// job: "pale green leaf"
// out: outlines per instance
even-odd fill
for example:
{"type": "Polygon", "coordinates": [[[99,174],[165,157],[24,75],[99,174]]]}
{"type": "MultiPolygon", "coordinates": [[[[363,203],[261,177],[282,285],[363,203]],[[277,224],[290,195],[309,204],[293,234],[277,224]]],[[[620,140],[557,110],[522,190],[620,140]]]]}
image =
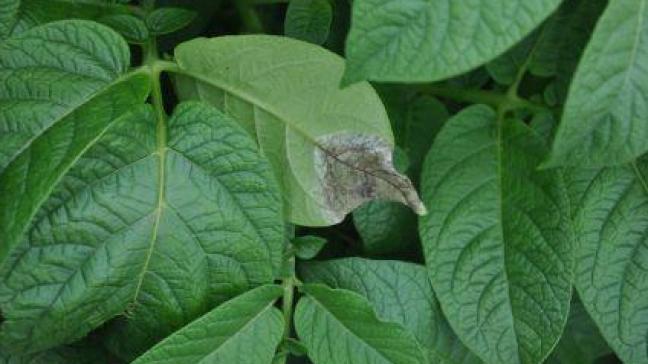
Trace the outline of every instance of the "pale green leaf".
{"type": "Polygon", "coordinates": [[[308,350],[308,355],[315,364],[427,364],[424,352],[413,335],[404,329],[401,325],[379,319],[370,303],[362,295],[346,290],[334,289],[318,284],[310,284],[302,287],[302,291],[306,294],[298,303],[295,313],[295,327],[299,337],[308,350]]]}
{"type": "Polygon", "coordinates": [[[146,24],[152,34],[159,35],[171,33],[181,29],[187,26],[196,18],[197,14],[196,12],[186,9],[180,8],[171,8],[165,7],[156,9],[146,17],[146,24]]]}
{"type": "Polygon", "coordinates": [[[0,274],[0,308],[5,320],[0,326],[0,345],[14,351],[33,351],[73,341],[112,318],[123,314],[104,327],[108,346],[117,354],[129,361],[164,337],[219,303],[260,284],[271,283],[279,270],[284,246],[284,229],[279,191],[268,162],[261,156],[255,143],[235,122],[210,106],[194,102],[178,105],[167,123],[155,120],[152,109],[144,109],[112,127],[94,147],[88,150],[62,180],[36,216],[25,240],[19,244],[0,274]]]}
{"type": "Polygon", "coordinates": [[[347,213],[367,200],[378,198],[406,203],[419,213],[424,213],[425,209],[409,179],[395,171],[392,165],[393,138],[386,113],[378,97],[369,84],[363,83],[342,90],[338,88],[343,69],[343,59],[320,47],[285,37],[257,36],[229,36],[210,39],[194,39],[176,47],[175,55],[183,75],[177,80],[178,92],[182,99],[201,99],[234,116],[251,134],[255,135],[262,150],[268,156],[283,187],[289,220],[295,224],[312,226],[329,225],[341,221],[347,213]]]}
{"type": "Polygon", "coordinates": [[[575,283],[582,301],[609,344],[623,361],[629,363],[648,363],[648,338],[646,334],[648,330],[648,277],[648,245],[648,185],[646,181],[648,174],[648,160],[643,159],[624,166],[598,169],[567,169],[566,176],[572,201],[574,225],[578,243],[575,283]]]}
{"type": "Polygon", "coordinates": [[[380,81],[425,82],[448,78],[471,70],[493,59],[521,40],[554,11],[560,5],[561,0],[497,0],[462,2],[451,0],[355,0],[353,4],[352,25],[346,47],[348,62],[345,78],[347,84],[366,79],[380,81]]]}
{"type": "Polygon", "coordinates": [[[321,283],[355,292],[362,295],[373,305],[379,318],[400,324],[408,331],[413,334],[428,354],[429,363],[477,363],[482,362],[462,344],[450,328],[443,315],[430,285],[425,267],[416,264],[394,261],[375,261],[359,258],[345,258],[336,260],[317,262],[307,262],[299,265],[300,278],[309,283],[321,283]]]}
{"type": "Polygon", "coordinates": [[[322,44],[327,40],[329,33],[333,15],[333,11],[330,0],[290,0],[286,14],[284,28],[284,32],[287,36],[317,44],[322,44]]]}
{"type": "Polygon", "coordinates": [[[449,120],[438,135],[427,157],[421,182],[424,199],[431,208],[430,213],[418,222],[432,285],[450,324],[465,344],[485,361],[491,363],[539,363],[547,357],[560,337],[567,318],[571,293],[573,258],[567,194],[561,176],[555,171],[538,171],[537,166],[546,153],[543,140],[519,120],[504,118],[488,107],[477,105],[466,109],[449,120]]]}
{"type": "Polygon", "coordinates": [[[272,285],[259,287],[228,301],[179,330],[158,344],[132,363],[135,364],[193,364],[197,363],[248,364],[271,364],[276,349],[282,338],[284,323],[282,313],[272,305],[283,294],[283,288],[272,285]]]}
{"type": "Polygon", "coordinates": [[[558,128],[551,155],[546,166],[576,165],[596,167],[626,163],[648,151],[648,67],[644,64],[648,57],[648,0],[617,0],[611,1],[597,25],[576,72],[568,95],[561,122],[558,128]]]}

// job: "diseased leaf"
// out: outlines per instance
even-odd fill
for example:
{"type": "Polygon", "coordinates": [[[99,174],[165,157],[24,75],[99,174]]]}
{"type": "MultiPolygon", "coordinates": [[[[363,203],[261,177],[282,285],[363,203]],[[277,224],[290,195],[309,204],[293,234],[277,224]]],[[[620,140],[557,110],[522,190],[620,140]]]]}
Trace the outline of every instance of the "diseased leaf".
{"type": "Polygon", "coordinates": [[[555,171],[538,171],[537,166],[546,153],[543,141],[523,123],[515,119],[504,118],[488,107],[478,105],[467,108],[448,121],[437,137],[426,159],[422,181],[423,197],[431,208],[429,215],[420,219],[419,226],[431,282],[448,320],[464,343],[485,361],[491,363],[539,363],[547,357],[562,333],[569,307],[573,258],[567,194],[561,176],[555,171]]]}
{"type": "Polygon", "coordinates": [[[143,104],[148,93],[149,77],[142,72],[127,74],[129,51],[125,42],[107,27],[84,21],[62,21],[37,28],[0,43],[0,123],[0,234],[4,238],[0,248],[0,266],[20,241],[35,213],[49,196],[53,187],[85,151],[97,141],[119,117],[138,104],[143,104]],[[100,52],[96,47],[103,47],[111,52],[100,52]]]}
{"type": "Polygon", "coordinates": [[[206,363],[271,364],[276,349],[282,338],[284,325],[282,313],[272,305],[283,294],[283,288],[273,285],[260,287],[245,293],[225,303],[179,330],[164,340],[133,362],[133,364],[185,364],[206,363]]]}
{"type": "MultiPolygon", "coordinates": [[[[416,215],[407,207],[398,203],[387,201],[374,200],[366,203],[353,211],[353,221],[362,241],[363,253],[371,255],[386,255],[392,253],[406,252],[418,246],[418,235],[416,223],[416,215]]],[[[398,171],[403,173],[409,168],[409,162],[406,154],[398,146],[393,154],[394,165],[398,171]]]]}
{"type": "Polygon", "coordinates": [[[298,301],[295,313],[295,325],[297,333],[303,343],[308,349],[308,355],[316,364],[371,364],[375,363],[396,364],[427,364],[425,355],[413,335],[408,332],[400,325],[378,319],[370,303],[362,296],[353,292],[340,289],[332,289],[323,285],[312,284],[303,286],[302,291],[307,294],[298,301]]]}
{"type": "Polygon", "coordinates": [[[346,258],[336,260],[317,262],[306,262],[299,265],[300,276],[305,282],[326,284],[334,288],[346,289],[362,295],[371,303],[380,319],[401,324],[408,331],[413,334],[428,354],[429,363],[480,363],[481,361],[464,346],[452,331],[443,315],[429,283],[425,267],[416,264],[394,261],[375,261],[359,258],[346,258]]]}
{"type": "Polygon", "coordinates": [[[112,14],[99,18],[97,21],[106,25],[114,29],[127,39],[129,43],[142,44],[149,38],[149,33],[144,21],[134,15],[126,14],[112,14]]]}
{"type": "Polygon", "coordinates": [[[645,157],[625,166],[596,169],[568,168],[565,172],[572,200],[574,225],[578,243],[575,284],[583,303],[611,347],[625,363],[648,363],[647,345],[648,319],[648,268],[645,263],[648,258],[648,247],[646,243],[648,235],[648,188],[646,182],[648,171],[648,161],[645,157]]]}
{"type": "Polygon", "coordinates": [[[571,305],[569,318],[567,325],[559,343],[554,352],[550,358],[549,363],[563,364],[584,363],[594,363],[599,358],[612,352],[603,338],[595,324],[589,316],[579,299],[574,299],[571,305]]]}
{"type": "Polygon", "coordinates": [[[21,0],[0,0],[0,40],[1,40],[7,37],[11,34],[18,17],[18,13],[20,5],[21,0]]]}
{"type": "Polygon", "coordinates": [[[648,0],[618,0],[611,2],[598,23],[577,70],[569,92],[562,119],[557,132],[551,155],[546,166],[576,165],[596,167],[626,163],[648,151],[648,69],[643,61],[648,58],[648,0]]]}
{"type": "Polygon", "coordinates": [[[314,236],[301,236],[293,239],[292,243],[295,248],[295,254],[298,258],[305,259],[311,259],[315,257],[327,243],[326,239],[318,236],[314,236]]]}
{"type": "Polygon", "coordinates": [[[392,166],[393,138],[384,108],[373,89],[366,83],[342,90],[338,88],[343,66],[342,60],[332,53],[314,45],[282,37],[257,35],[253,36],[229,36],[210,39],[197,39],[186,42],[176,48],[175,55],[184,75],[177,80],[178,92],[182,99],[200,99],[215,105],[225,112],[234,116],[251,134],[255,135],[261,148],[270,160],[283,187],[289,220],[295,224],[312,226],[329,225],[341,221],[347,213],[364,202],[376,198],[405,202],[420,214],[426,212],[408,178],[396,172],[392,166]]]}
{"type": "Polygon", "coordinates": [[[152,34],[159,35],[171,33],[181,29],[189,25],[196,17],[197,13],[188,9],[164,7],[156,9],[146,17],[146,24],[152,34]]]}
{"type": "Polygon", "coordinates": [[[290,0],[286,14],[284,28],[284,32],[287,36],[317,44],[322,44],[327,40],[332,22],[333,11],[330,0],[290,0]]]}
{"type": "Polygon", "coordinates": [[[357,0],[353,2],[352,26],[347,42],[346,53],[348,61],[343,83],[348,84],[365,79],[377,81],[424,82],[440,80],[464,73],[495,58],[526,36],[558,7],[560,0],[492,0],[467,3],[447,0],[357,0]]]}
{"type": "Polygon", "coordinates": [[[113,352],[129,360],[161,339],[217,304],[257,285],[272,282],[279,270],[284,246],[281,200],[268,162],[260,155],[254,142],[235,122],[210,106],[197,103],[180,104],[167,124],[155,120],[149,107],[113,126],[95,146],[86,152],[58,185],[36,216],[25,240],[18,245],[0,274],[0,307],[5,320],[0,327],[0,345],[12,351],[34,351],[73,341],[115,316],[123,314],[104,328],[113,352]]]}

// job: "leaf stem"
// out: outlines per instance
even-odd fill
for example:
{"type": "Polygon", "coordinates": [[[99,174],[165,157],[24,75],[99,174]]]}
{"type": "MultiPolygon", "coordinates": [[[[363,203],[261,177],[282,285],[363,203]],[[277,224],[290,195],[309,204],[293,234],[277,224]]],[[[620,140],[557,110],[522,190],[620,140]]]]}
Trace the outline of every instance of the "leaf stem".
{"type": "Polygon", "coordinates": [[[497,109],[504,108],[508,110],[515,109],[527,109],[533,112],[539,112],[548,110],[544,106],[532,102],[517,96],[516,91],[512,92],[508,92],[505,94],[491,91],[466,89],[447,85],[432,84],[419,86],[418,89],[421,92],[461,102],[484,104],[488,105],[497,109]]]}

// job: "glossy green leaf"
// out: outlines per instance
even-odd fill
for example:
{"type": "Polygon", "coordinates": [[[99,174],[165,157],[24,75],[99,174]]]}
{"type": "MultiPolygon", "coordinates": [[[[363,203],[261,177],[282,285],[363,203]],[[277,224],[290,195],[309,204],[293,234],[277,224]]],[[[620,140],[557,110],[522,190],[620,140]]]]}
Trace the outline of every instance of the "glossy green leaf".
{"type": "Polygon", "coordinates": [[[612,352],[582,304],[579,299],[574,299],[571,304],[569,317],[567,325],[559,343],[554,352],[550,358],[549,363],[561,364],[594,363],[599,358],[612,352]]]}
{"type": "Polygon", "coordinates": [[[4,39],[10,35],[17,20],[20,4],[20,0],[0,0],[0,40],[4,39]]]}
{"type": "Polygon", "coordinates": [[[179,330],[164,340],[133,362],[133,364],[184,364],[207,363],[271,364],[276,349],[282,338],[284,327],[283,317],[280,311],[272,305],[283,294],[282,287],[272,285],[260,287],[245,293],[225,303],[179,330]]]}
{"type": "Polygon", "coordinates": [[[570,88],[562,119],[558,129],[548,166],[574,165],[598,167],[629,162],[648,151],[648,69],[644,61],[648,56],[648,0],[618,0],[611,1],[597,25],[577,70],[570,88]]]}
{"type": "Polygon", "coordinates": [[[648,174],[648,161],[644,158],[625,166],[596,169],[567,169],[566,176],[574,209],[573,216],[578,244],[575,284],[583,303],[610,345],[622,360],[629,363],[648,363],[647,345],[648,317],[648,267],[646,263],[648,257],[648,185],[646,181],[648,174]]]}
{"type": "Polygon", "coordinates": [[[346,258],[336,260],[317,262],[307,262],[299,265],[300,276],[305,282],[326,284],[334,288],[346,289],[362,295],[373,305],[379,318],[403,325],[406,330],[413,334],[428,354],[429,363],[477,363],[482,362],[462,344],[451,329],[445,319],[429,283],[425,267],[416,264],[394,261],[376,261],[359,258],[346,258]]]}
{"type": "Polygon", "coordinates": [[[85,21],[64,21],[37,28],[14,37],[0,44],[0,106],[0,171],[0,235],[4,237],[0,249],[0,265],[20,241],[34,215],[50,194],[54,186],[83,153],[97,141],[119,117],[145,101],[150,81],[144,72],[126,74],[130,56],[127,45],[118,35],[106,27],[85,21]],[[97,47],[103,47],[110,52],[99,51],[97,47]]]}
{"type": "Polygon", "coordinates": [[[156,9],[146,17],[146,24],[152,34],[159,35],[171,33],[181,29],[189,25],[196,17],[197,13],[188,9],[163,7],[156,9]]]}
{"type": "Polygon", "coordinates": [[[437,137],[425,161],[422,188],[424,199],[431,208],[430,213],[418,222],[430,277],[434,289],[448,320],[464,343],[485,361],[491,363],[539,363],[547,357],[559,338],[567,318],[570,298],[573,260],[567,193],[560,175],[555,171],[538,171],[537,166],[545,155],[545,144],[532,130],[516,119],[504,118],[489,107],[478,105],[467,108],[448,121],[437,137]]]}
{"type": "Polygon", "coordinates": [[[353,4],[352,26],[347,43],[346,52],[348,61],[344,82],[348,84],[365,79],[383,81],[423,82],[440,80],[466,72],[495,58],[526,36],[558,7],[560,0],[492,0],[480,2],[458,2],[450,0],[356,0],[353,4]]]}
{"type": "Polygon", "coordinates": [[[306,294],[298,303],[295,313],[295,325],[297,333],[303,343],[308,349],[308,355],[315,364],[371,364],[375,363],[396,364],[427,364],[425,354],[413,335],[404,329],[401,325],[381,320],[376,315],[372,306],[362,295],[346,290],[334,289],[318,284],[310,284],[302,287],[302,291],[306,294]]]}
{"type": "Polygon", "coordinates": [[[283,187],[289,220],[295,224],[315,226],[333,224],[342,220],[347,213],[367,200],[378,198],[407,203],[418,213],[426,211],[409,179],[396,172],[392,165],[393,138],[386,113],[378,97],[369,84],[364,83],[342,90],[338,88],[343,68],[343,59],[320,47],[288,38],[258,35],[254,36],[231,36],[208,39],[197,39],[186,42],[176,48],[175,55],[184,76],[177,80],[178,92],[182,99],[201,99],[234,116],[251,134],[255,135],[261,148],[270,160],[283,187]]]}
{"type": "Polygon", "coordinates": [[[105,327],[109,345],[121,356],[130,359],[213,306],[256,285],[272,282],[279,269],[283,252],[284,237],[280,196],[268,162],[260,155],[254,142],[236,123],[212,107],[197,103],[180,104],[166,125],[154,119],[152,110],[146,108],[114,126],[66,175],[36,216],[25,240],[17,248],[0,274],[0,307],[5,320],[0,327],[0,345],[14,351],[33,351],[72,341],[117,315],[125,314],[105,327]]]}
{"type": "Polygon", "coordinates": [[[144,21],[134,15],[126,14],[112,14],[99,18],[97,21],[106,25],[114,29],[127,39],[129,43],[144,44],[149,37],[149,32],[144,21]]]}
{"type": "Polygon", "coordinates": [[[311,259],[315,257],[327,243],[326,239],[318,236],[314,236],[301,236],[293,239],[292,243],[295,249],[295,254],[298,258],[305,259],[311,259]]]}
{"type": "Polygon", "coordinates": [[[330,0],[290,0],[288,7],[284,27],[284,32],[286,36],[310,42],[316,44],[322,44],[327,40],[331,25],[333,15],[333,11],[330,0]]]}

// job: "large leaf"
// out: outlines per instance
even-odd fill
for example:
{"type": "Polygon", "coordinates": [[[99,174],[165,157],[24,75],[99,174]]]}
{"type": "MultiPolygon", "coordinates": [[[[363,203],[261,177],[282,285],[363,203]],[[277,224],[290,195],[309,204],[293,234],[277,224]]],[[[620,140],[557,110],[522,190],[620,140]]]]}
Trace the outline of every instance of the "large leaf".
{"type": "Polygon", "coordinates": [[[648,256],[648,187],[646,180],[648,173],[648,160],[644,158],[625,166],[596,169],[571,169],[567,175],[574,212],[574,224],[578,241],[576,277],[575,283],[583,303],[610,345],[623,361],[630,363],[648,363],[647,345],[648,319],[648,267],[646,263],[648,256]]]}
{"type": "Polygon", "coordinates": [[[113,127],[66,175],[36,216],[25,240],[19,245],[0,275],[0,307],[5,320],[0,327],[0,344],[11,351],[33,351],[72,341],[124,311],[128,317],[119,318],[107,327],[111,345],[121,355],[129,359],[213,306],[256,285],[271,282],[278,271],[283,250],[283,227],[280,197],[268,162],[260,156],[254,141],[233,121],[208,105],[189,103],[179,105],[167,124],[153,119],[153,111],[147,108],[113,127]]]}
{"type": "Polygon", "coordinates": [[[333,289],[317,284],[310,284],[301,288],[306,294],[298,303],[295,313],[295,326],[298,334],[308,351],[308,356],[317,364],[372,364],[376,363],[393,364],[427,364],[424,352],[412,334],[407,331],[400,325],[378,319],[371,304],[362,296],[356,293],[340,289],[333,289]]]}
{"type": "Polygon", "coordinates": [[[394,261],[375,261],[359,258],[346,258],[330,261],[302,263],[299,267],[300,277],[310,283],[323,283],[335,288],[351,290],[367,298],[381,319],[401,324],[407,330],[412,333],[427,352],[430,363],[477,363],[481,361],[466,349],[449,327],[443,315],[429,283],[425,267],[416,264],[394,261]]]}
{"type": "Polygon", "coordinates": [[[353,4],[353,21],[346,48],[348,63],[345,75],[345,84],[361,80],[420,82],[440,80],[466,72],[493,59],[515,44],[528,34],[558,7],[560,0],[495,0],[466,2],[447,0],[356,0],[353,4]]]}
{"type": "Polygon", "coordinates": [[[261,148],[269,158],[283,187],[290,221],[300,225],[329,225],[341,221],[347,213],[367,200],[379,198],[404,202],[420,213],[425,211],[410,181],[393,169],[391,158],[393,145],[393,138],[385,110],[373,89],[366,82],[341,91],[338,86],[343,70],[343,59],[320,47],[288,38],[256,35],[252,36],[234,36],[192,40],[179,45],[174,54],[184,76],[177,81],[179,95],[184,99],[200,99],[215,105],[225,112],[233,115],[252,134],[256,136],[261,148]]]}
{"type": "Polygon", "coordinates": [[[64,21],[37,28],[0,43],[0,132],[0,235],[4,238],[0,248],[0,265],[22,237],[35,213],[51,192],[53,187],[86,149],[92,145],[123,114],[144,101],[148,93],[149,77],[142,73],[126,74],[130,56],[128,46],[116,33],[101,25],[82,21],[64,21]]]}
{"type": "Polygon", "coordinates": [[[598,358],[611,353],[611,351],[595,324],[589,316],[581,302],[576,298],[571,303],[569,319],[567,325],[559,343],[554,352],[550,358],[549,363],[561,364],[594,363],[598,358]]]}
{"type": "Polygon", "coordinates": [[[102,347],[96,338],[90,338],[67,346],[63,346],[48,350],[26,355],[14,355],[5,353],[0,350],[0,364],[99,364],[118,364],[110,354],[102,347]]]}
{"type": "Polygon", "coordinates": [[[432,208],[429,215],[420,219],[419,227],[432,284],[448,320],[464,343],[485,361],[491,363],[538,363],[545,359],[559,338],[567,318],[570,299],[573,259],[567,193],[560,175],[554,171],[539,172],[536,167],[545,155],[544,141],[519,120],[505,118],[486,106],[478,105],[464,110],[448,121],[437,137],[426,159],[422,181],[424,199],[432,208]]]}
{"type": "Polygon", "coordinates": [[[245,293],[225,303],[174,333],[133,362],[133,364],[187,364],[204,363],[271,364],[276,349],[281,340],[284,329],[284,321],[281,312],[272,305],[284,293],[280,286],[269,285],[260,287],[245,293]]]}
{"type": "Polygon", "coordinates": [[[596,27],[591,40],[586,49],[571,86],[560,125],[558,129],[548,166],[573,165],[598,167],[628,162],[648,151],[648,69],[644,60],[648,58],[648,0],[612,0],[596,27]]]}

